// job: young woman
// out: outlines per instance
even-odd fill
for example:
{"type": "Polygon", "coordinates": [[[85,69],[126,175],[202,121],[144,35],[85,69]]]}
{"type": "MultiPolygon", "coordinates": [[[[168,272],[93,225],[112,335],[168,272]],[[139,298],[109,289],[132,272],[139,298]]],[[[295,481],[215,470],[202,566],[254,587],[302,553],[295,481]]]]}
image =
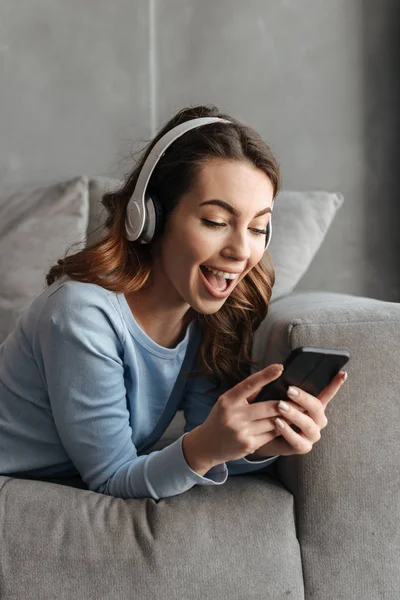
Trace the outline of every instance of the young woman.
{"type": "Polygon", "coordinates": [[[320,438],[320,430],[326,426],[325,408],[345,379],[340,373],[317,399],[301,390],[286,405],[275,400],[251,404],[261,387],[279,376],[283,367],[274,364],[252,373],[251,349],[253,334],[267,314],[274,279],[273,267],[265,250],[270,238],[273,203],[279,189],[279,168],[275,157],[256,131],[212,107],[195,107],[182,110],[163,127],[119,190],[104,195],[102,201],[108,211],[104,236],[90,247],[59,260],[46,276],[48,287],[32,302],[0,349],[0,473],[31,477],[59,477],[79,474],[90,490],[123,498],[148,497],[155,499],[181,494],[195,485],[222,485],[229,475],[259,470],[283,455],[308,453],[320,438]],[[184,435],[160,451],[146,452],[164,432],[177,410],[182,408],[186,422],[184,435]]]}

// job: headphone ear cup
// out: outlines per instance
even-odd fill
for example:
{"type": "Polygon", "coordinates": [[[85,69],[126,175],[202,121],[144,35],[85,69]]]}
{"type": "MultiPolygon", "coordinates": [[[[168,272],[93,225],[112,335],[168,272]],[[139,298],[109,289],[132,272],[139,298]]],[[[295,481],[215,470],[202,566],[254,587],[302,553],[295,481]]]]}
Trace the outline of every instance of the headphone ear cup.
{"type": "Polygon", "coordinates": [[[145,194],[145,219],[142,233],[139,239],[139,243],[145,244],[149,243],[161,233],[164,227],[165,211],[160,201],[156,197],[145,194]]]}
{"type": "Polygon", "coordinates": [[[138,241],[143,244],[149,244],[158,234],[163,226],[163,209],[160,202],[153,196],[153,197],[146,193],[145,198],[145,218],[142,232],[138,241]]]}
{"type": "Polygon", "coordinates": [[[158,198],[153,195],[152,197],[148,197],[153,206],[154,210],[153,217],[152,216],[153,223],[153,227],[154,231],[151,239],[157,239],[161,234],[163,230],[165,221],[165,211],[162,204],[158,198]]]}

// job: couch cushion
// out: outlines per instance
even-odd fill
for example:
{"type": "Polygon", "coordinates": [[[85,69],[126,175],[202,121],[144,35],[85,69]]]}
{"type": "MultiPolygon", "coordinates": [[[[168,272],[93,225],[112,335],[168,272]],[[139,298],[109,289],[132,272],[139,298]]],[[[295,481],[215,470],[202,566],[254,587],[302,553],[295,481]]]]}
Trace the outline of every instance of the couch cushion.
{"type": "Polygon", "coordinates": [[[78,177],[71,180],[50,185],[34,186],[26,186],[9,193],[0,193],[0,282],[0,343],[4,340],[14,327],[18,317],[27,307],[36,295],[46,287],[45,275],[49,268],[64,256],[68,246],[72,243],[85,241],[88,219],[88,177],[78,177]]]}
{"type": "Polygon", "coordinates": [[[276,461],[276,473],[279,479],[296,498],[297,533],[301,548],[307,598],[315,600],[398,600],[400,588],[400,416],[399,387],[400,303],[336,293],[303,291],[295,293],[272,304],[268,317],[257,333],[253,347],[255,360],[260,360],[259,369],[274,362],[283,362],[294,348],[305,346],[347,349],[351,357],[345,369],[349,378],[325,409],[328,423],[321,433],[322,437],[308,454],[285,456],[276,461]]]}
{"type": "Polygon", "coordinates": [[[321,191],[282,191],[276,199],[272,221],[272,238],[269,248],[269,252],[275,268],[276,280],[273,290],[271,301],[275,300],[292,292],[308,269],[313,259],[321,245],[330,226],[337,212],[343,203],[343,195],[321,191]]]}
{"type": "MultiPolygon", "coordinates": [[[[276,279],[271,300],[275,300],[292,292],[309,267],[321,244],[337,212],[344,202],[341,194],[322,191],[289,191],[283,190],[276,199],[272,221],[273,233],[269,251],[275,269],[276,279]]],[[[89,195],[90,215],[88,229],[88,242],[95,241],[102,231],[101,227],[107,214],[105,209],[101,203],[103,193],[121,185],[121,180],[99,176],[90,177],[89,188],[89,195]]]]}
{"type": "Polygon", "coordinates": [[[247,600],[263,598],[289,598],[293,600],[303,600],[303,582],[300,552],[295,530],[293,496],[269,474],[230,476],[226,483],[220,487],[195,486],[183,494],[157,501],[150,499],[121,499],[53,483],[0,477],[0,528],[1,534],[2,600],[20,598],[26,600],[63,600],[111,598],[122,600],[135,598],[173,600],[188,598],[192,600],[247,600]]]}

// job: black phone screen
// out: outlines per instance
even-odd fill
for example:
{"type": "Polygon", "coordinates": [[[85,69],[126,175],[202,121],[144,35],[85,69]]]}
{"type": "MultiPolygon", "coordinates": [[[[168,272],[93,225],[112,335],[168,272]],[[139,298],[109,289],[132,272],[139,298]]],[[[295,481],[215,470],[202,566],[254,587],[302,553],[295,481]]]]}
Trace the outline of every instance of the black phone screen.
{"type": "Polygon", "coordinates": [[[280,377],[263,387],[252,402],[258,402],[268,400],[292,400],[286,395],[287,388],[291,385],[298,387],[314,396],[318,396],[348,361],[350,357],[348,350],[339,350],[310,347],[300,347],[295,349],[284,363],[284,369],[280,377]]]}

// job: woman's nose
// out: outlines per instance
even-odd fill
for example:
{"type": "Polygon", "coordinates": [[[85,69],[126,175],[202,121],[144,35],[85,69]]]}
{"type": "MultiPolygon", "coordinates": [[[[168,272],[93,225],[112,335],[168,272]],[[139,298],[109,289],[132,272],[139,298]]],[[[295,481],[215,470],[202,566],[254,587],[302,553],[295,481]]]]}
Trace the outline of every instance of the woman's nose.
{"type": "Polygon", "coordinates": [[[251,252],[250,248],[250,244],[246,233],[238,232],[233,232],[231,236],[227,245],[227,251],[229,251],[229,256],[233,258],[238,262],[246,262],[250,256],[251,252]]]}

